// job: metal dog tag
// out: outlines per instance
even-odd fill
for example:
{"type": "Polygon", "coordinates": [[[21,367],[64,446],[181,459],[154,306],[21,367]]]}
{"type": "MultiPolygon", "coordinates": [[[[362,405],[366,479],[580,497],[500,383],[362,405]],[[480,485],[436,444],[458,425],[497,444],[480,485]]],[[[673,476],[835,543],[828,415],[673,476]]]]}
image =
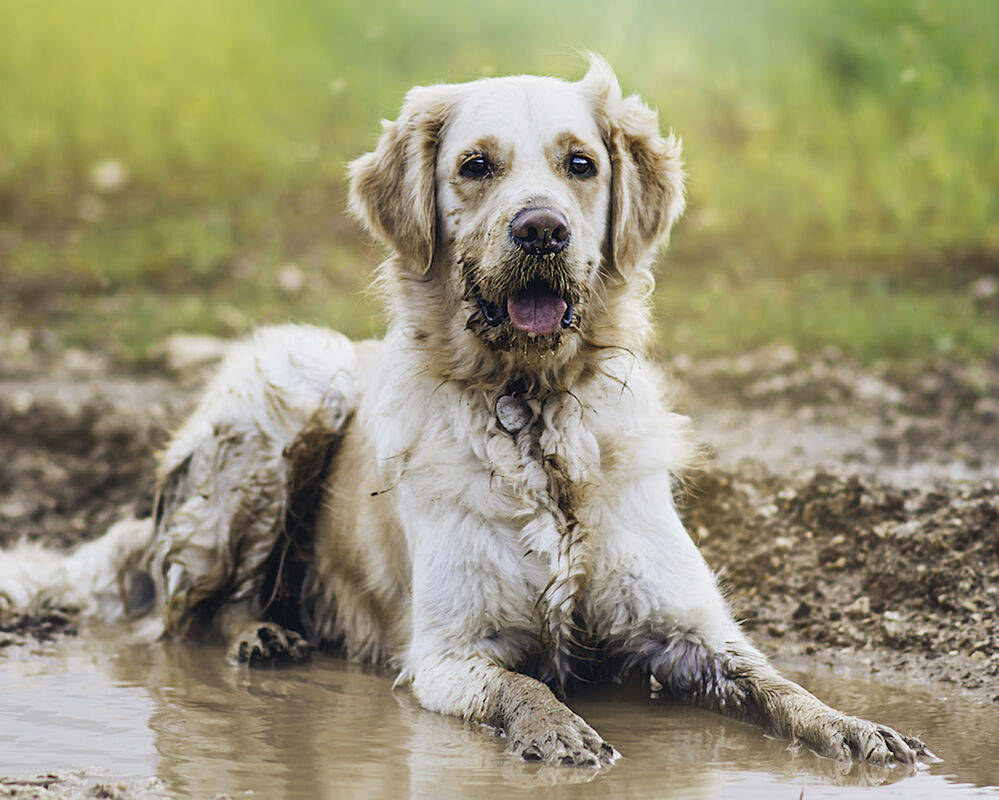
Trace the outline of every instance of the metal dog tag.
{"type": "Polygon", "coordinates": [[[496,402],[495,412],[499,426],[506,432],[512,435],[516,434],[531,422],[533,416],[530,408],[526,401],[514,394],[500,396],[496,402]]]}

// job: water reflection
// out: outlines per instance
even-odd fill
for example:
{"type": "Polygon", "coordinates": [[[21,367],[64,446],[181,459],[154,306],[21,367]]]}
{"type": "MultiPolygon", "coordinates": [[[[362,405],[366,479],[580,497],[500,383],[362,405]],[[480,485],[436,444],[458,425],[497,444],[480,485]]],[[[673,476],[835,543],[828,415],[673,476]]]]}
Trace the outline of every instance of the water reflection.
{"type": "Polygon", "coordinates": [[[209,798],[219,794],[282,798],[413,797],[570,797],[799,797],[868,796],[862,786],[885,783],[878,797],[968,797],[999,783],[999,708],[964,698],[943,700],[927,692],[875,685],[868,676],[795,675],[835,704],[921,734],[946,761],[904,781],[902,771],[845,766],[804,752],[791,753],[784,743],[764,738],[754,728],[692,709],[653,702],[642,686],[598,688],[573,697],[570,703],[623,753],[612,769],[591,770],[536,766],[511,759],[490,731],[418,709],[405,690],[393,691],[391,676],[323,656],[304,666],[250,671],[226,667],[217,648],[94,640],[89,637],[40,652],[0,655],[0,775],[98,764],[117,772],[156,774],[178,795],[209,798]],[[23,721],[30,710],[33,720],[30,731],[23,721]],[[67,749],[67,723],[75,744],[67,749]]]}

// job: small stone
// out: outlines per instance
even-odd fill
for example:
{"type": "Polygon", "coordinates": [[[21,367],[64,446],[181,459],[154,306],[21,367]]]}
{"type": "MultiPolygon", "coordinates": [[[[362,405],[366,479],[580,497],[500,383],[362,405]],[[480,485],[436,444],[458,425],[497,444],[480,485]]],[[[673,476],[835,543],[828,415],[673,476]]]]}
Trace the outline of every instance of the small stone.
{"type": "Polygon", "coordinates": [[[882,625],[884,632],[889,639],[897,639],[904,633],[904,627],[901,621],[901,616],[898,612],[892,611],[885,611],[882,615],[882,625]]]}
{"type": "Polygon", "coordinates": [[[116,159],[107,159],[96,163],[91,167],[90,178],[91,184],[98,192],[107,193],[115,192],[123,188],[128,182],[130,175],[124,163],[116,159]]]}
{"type": "Polygon", "coordinates": [[[304,272],[295,264],[286,264],[276,273],[276,283],[278,288],[282,291],[288,294],[297,294],[305,287],[306,279],[304,272]]]}
{"type": "Polygon", "coordinates": [[[870,617],[871,607],[870,599],[866,596],[861,596],[856,600],[844,609],[847,617],[853,620],[858,620],[870,617]]]}
{"type": "Polygon", "coordinates": [[[981,301],[990,299],[999,295],[999,277],[992,275],[985,275],[974,281],[971,288],[973,297],[977,300],[981,301]]]}
{"type": "Polygon", "coordinates": [[[30,505],[21,500],[15,498],[7,500],[0,501],[0,518],[14,520],[27,515],[31,512],[32,508],[30,505]]]}

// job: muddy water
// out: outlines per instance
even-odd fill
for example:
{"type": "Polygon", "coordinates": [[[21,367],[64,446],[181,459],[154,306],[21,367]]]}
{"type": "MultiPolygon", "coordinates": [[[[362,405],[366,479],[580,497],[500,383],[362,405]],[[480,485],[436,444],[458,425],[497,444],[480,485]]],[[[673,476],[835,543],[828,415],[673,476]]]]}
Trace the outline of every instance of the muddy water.
{"type": "Polygon", "coordinates": [[[327,656],[304,666],[248,671],[225,666],[217,649],[170,645],[142,645],[88,635],[56,645],[12,647],[0,651],[0,775],[28,775],[97,765],[117,776],[158,776],[175,796],[211,798],[224,792],[232,797],[301,798],[492,797],[771,798],[874,797],[866,786],[880,784],[875,796],[917,798],[999,796],[999,704],[960,697],[948,698],[924,688],[878,685],[863,670],[793,674],[835,704],[921,734],[945,761],[900,782],[898,772],[843,768],[760,736],[753,728],[703,712],[650,701],[640,686],[595,689],[573,697],[570,703],[624,754],[614,767],[600,771],[538,767],[513,761],[490,731],[419,710],[404,690],[393,691],[391,677],[327,656]]]}

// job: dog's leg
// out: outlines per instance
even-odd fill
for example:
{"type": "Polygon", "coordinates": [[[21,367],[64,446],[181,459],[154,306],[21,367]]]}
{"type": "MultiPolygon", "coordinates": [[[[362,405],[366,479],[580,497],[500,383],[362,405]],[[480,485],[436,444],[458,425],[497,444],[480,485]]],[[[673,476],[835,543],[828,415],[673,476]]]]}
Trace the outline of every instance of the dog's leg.
{"type": "Polygon", "coordinates": [[[562,765],[595,766],[611,763],[618,754],[592,727],[557,699],[546,685],[526,675],[508,670],[481,656],[451,656],[434,660],[418,669],[412,678],[413,691],[421,705],[430,710],[456,716],[500,730],[506,735],[509,749],[524,759],[562,765]]]}
{"type": "MultiPolygon", "coordinates": [[[[486,526],[481,518],[455,503],[440,503],[433,488],[440,480],[437,470],[427,471],[429,492],[417,483],[401,482],[393,492],[396,502],[406,509],[405,523],[413,557],[411,598],[412,634],[403,661],[399,682],[410,682],[415,699],[426,709],[491,727],[505,734],[509,750],[525,759],[559,765],[597,766],[612,762],[617,754],[592,727],[560,701],[544,683],[514,670],[534,644],[534,637],[526,631],[531,622],[529,593],[515,598],[522,585],[517,579],[523,556],[486,526]]],[[[476,476],[488,488],[489,476],[476,476]]]]}
{"type": "Polygon", "coordinates": [[[659,694],[690,702],[726,715],[758,724],[770,734],[805,746],[822,756],[842,760],[853,760],[879,765],[894,763],[911,766],[918,760],[934,760],[934,756],[918,738],[903,735],[889,727],[838,712],[795,683],[779,674],[754,647],[744,640],[728,642],[724,648],[715,650],[693,632],[675,633],[663,636],[646,635],[638,648],[639,658],[661,687],[659,694]]]}
{"type": "Polygon", "coordinates": [[[231,662],[248,663],[304,658],[309,650],[302,638],[274,622],[276,599],[281,595],[296,599],[300,588],[288,567],[293,559],[307,559],[315,499],[338,440],[354,409],[354,345],[336,333],[307,327],[285,326],[262,330],[232,347],[197,407],[161,455],[150,559],[167,635],[221,634],[231,662]]]}
{"type": "MultiPolygon", "coordinates": [[[[889,727],[838,712],[795,683],[780,675],[749,641],[732,616],[715,577],[684,528],[673,504],[638,505],[639,513],[626,506],[615,507],[607,516],[630,534],[610,537],[598,544],[594,561],[603,568],[592,582],[592,602],[596,610],[617,615],[607,635],[612,660],[620,659],[622,671],[651,675],[661,686],[661,694],[759,725],[770,734],[803,745],[825,757],[877,764],[914,765],[917,760],[933,760],[932,754],[918,738],[904,736],[889,727]]],[[[633,480],[638,492],[652,498],[669,482],[651,470],[633,480]]]]}

